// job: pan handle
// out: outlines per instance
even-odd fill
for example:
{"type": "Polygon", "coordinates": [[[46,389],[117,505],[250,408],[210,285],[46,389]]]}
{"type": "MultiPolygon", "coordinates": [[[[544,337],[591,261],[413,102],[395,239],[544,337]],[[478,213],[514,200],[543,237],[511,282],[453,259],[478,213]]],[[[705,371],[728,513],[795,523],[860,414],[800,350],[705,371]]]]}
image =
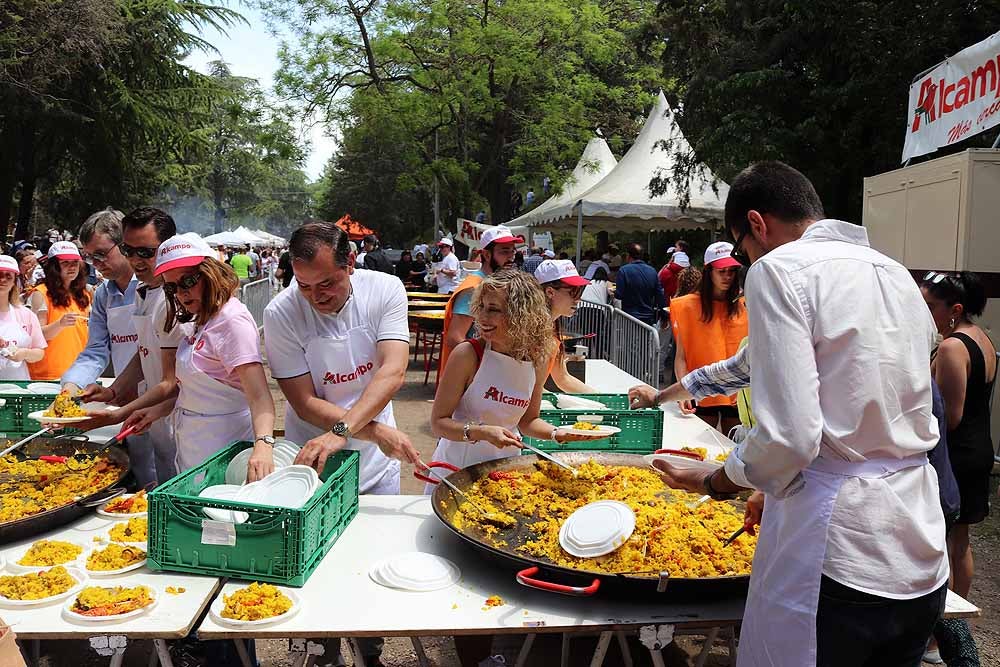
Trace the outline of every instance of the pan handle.
{"type": "Polygon", "coordinates": [[[668,454],[691,458],[695,460],[701,461],[705,460],[703,456],[695,452],[691,452],[677,449],[659,449],[654,452],[654,454],[668,454]]]}
{"type": "Polygon", "coordinates": [[[127,489],[123,487],[115,487],[117,488],[108,489],[109,494],[101,497],[100,499],[93,499],[85,501],[81,500],[77,504],[84,507],[95,507],[104,503],[125,493],[127,489]]]}
{"type": "MultiPolygon", "coordinates": [[[[428,468],[444,468],[456,473],[461,469],[447,462],[433,461],[425,466],[428,468]]],[[[438,479],[421,474],[415,468],[413,475],[416,479],[435,485],[439,483],[438,479]]]]}
{"type": "Polygon", "coordinates": [[[570,586],[552,583],[533,578],[539,571],[538,566],[533,566],[520,571],[516,575],[516,580],[522,585],[540,590],[581,597],[592,596],[598,591],[601,581],[599,578],[595,578],[589,586],[584,587],[570,586]]]}

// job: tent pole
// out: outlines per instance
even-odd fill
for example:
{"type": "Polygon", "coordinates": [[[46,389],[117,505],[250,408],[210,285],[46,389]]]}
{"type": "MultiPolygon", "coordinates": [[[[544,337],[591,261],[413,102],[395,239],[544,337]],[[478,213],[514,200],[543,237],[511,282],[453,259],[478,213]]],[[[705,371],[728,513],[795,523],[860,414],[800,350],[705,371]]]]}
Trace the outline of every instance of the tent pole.
{"type": "Polygon", "coordinates": [[[579,266],[581,259],[582,238],[583,230],[583,217],[582,206],[580,206],[578,213],[577,235],[576,244],[576,265],[579,266]]]}

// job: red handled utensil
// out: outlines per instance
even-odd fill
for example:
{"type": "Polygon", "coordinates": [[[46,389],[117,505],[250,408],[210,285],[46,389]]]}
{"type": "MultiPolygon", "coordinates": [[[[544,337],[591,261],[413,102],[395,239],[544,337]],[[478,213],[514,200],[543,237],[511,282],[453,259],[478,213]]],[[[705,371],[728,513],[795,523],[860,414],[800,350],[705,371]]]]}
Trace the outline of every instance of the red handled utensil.
{"type": "Polygon", "coordinates": [[[460,489],[456,485],[449,481],[443,473],[439,473],[435,468],[444,468],[456,473],[461,469],[447,462],[432,461],[429,465],[418,459],[417,463],[421,466],[423,470],[434,475],[435,480],[415,470],[413,473],[414,477],[431,484],[443,483],[470,505],[482,514],[486,520],[504,526],[511,525],[511,522],[496,514],[485,510],[474,502],[460,489]]]}

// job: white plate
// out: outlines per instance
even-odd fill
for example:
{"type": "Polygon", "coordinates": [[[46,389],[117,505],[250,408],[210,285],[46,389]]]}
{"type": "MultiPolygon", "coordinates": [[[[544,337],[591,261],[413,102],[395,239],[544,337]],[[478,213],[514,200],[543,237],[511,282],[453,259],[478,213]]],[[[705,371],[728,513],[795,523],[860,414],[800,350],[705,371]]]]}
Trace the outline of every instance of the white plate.
{"type": "Polygon", "coordinates": [[[70,424],[85,421],[91,418],[90,413],[107,410],[112,411],[118,409],[116,406],[98,402],[82,403],[81,408],[87,411],[88,415],[77,417],[50,417],[44,416],[45,410],[34,411],[28,415],[29,418],[42,423],[65,424],[70,424]]]}
{"type": "Polygon", "coordinates": [[[607,406],[600,402],[573,395],[561,394],[556,394],[556,404],[559,409],[570,410],[608,410],[607,406]]]}
{"type": "Polygon", "coordinates": [[[110,503],[123,498],[125,499],[136,496],[138,494],[122,494],[122,495],[112,499],[100,506],[97,510],[97,514],[115,520],[126,520],[132,518],[139,518],[148,516],[148,511],[132,513],[115,513],[105,511],[105,507],[110,503]]]}
{"type": "Polygon", "coordinates": [[[26,387],[29,392],[41,395],[57,395],[61,392],[61,388],[60,384],[40,382],[36,382],[32,383],[29,383],[26,387]]]}
{"type": "Polygon", "coordinates": [[[293,508],[299,508],[306,504],[312,497],[321,484],[317,474],[312,468],[305,466],[289,466],[277,470],[259,483],[262,487],[254,493],[255,500],[248,500],[248,502],[264,503],[275,506],[293,508]]]}
{"type": "Polygon", "coordinates": [[[568,553],[577,557],[590,558],[602,556],[617,550],[634,532],[636,520],[634,511],[626,504],[618,501],[603,500],[584,505],[572,513],[561,526],[559,536],[560,546],[568,553]]]}
{"type": "Polygon", "coordinates": [[[29,394],[33,393],[31,391],[25,388],[12,384],[0,384],[0,393],[20,395],[29,394]]]}
{"type": "Polygon", "coordinates": [[[78,583],[66,591],[60,594],[37,600],[13,600],[0,596],[0,605],[14,607],[21,607],[36,606],[48,604],[64,599],[77,593],[86,585],[87,579],[87,575],[81,570],[75,567],[66,567],[67,571],[78,583]]]}
{"type": "Polygon", "coordinates": [[[376,583],[390,588],[420,592],[438,590],[451,586],[460,579],[460,570],[452,561],[434,554],[419,552],[409,552],[385,558],[370,569],[369,575],[376,583]]]}
{"type": "Polygon", "coordinates": [[[577,439],[604,439],[620,432],[620,428],[612,426],[598,425],[596,429],[590,430],[568,428],[563,431],[563,432],[573,436],[577,439]]]}
{"type": "MultiPolygon", "coordinates": [[[[34,542],[30,544],[24,545],[13,551],[9,552],[10,556],[8,564],[8,569],[12,572],[19,574],[33,572],[37,572],[49,569],[54,566],[31,566],[21,565],[16,562],[23,558],[34,542]]],[[[77,558],[62,564],[65,567],[81,567],[80,559],[88,552],[88,547],[76,541],[60,539],[52,540],[53,541],[66,542],[82,548],[83,550],[77,558]]]]}
{"type": "MultiPolygon", "coordinates": [[[[216,485],[207,487],[200,492],[199,496],[205,498],[220,500],[235,500],[242,487],[230,484],[216,485]]],[[[217,508],[203,508],[203,512],[212,519],[220,521],[227,521],[235,523],[244,523],[248,518],[248,514],[244,512],[231,511],[217,508]]]]}
{"type": "Polygon", "coordinates": [[[159,600],[159,592],[151,586],[146,586],[149,588],[153,602],[145,607],[122,614],[107,616],[86,616],[73,611],[71,609],[75,602],[75,596],[66,603],[63,608],[63,616],[68,620],[76,622],[91,623],[118,622],[144,614],[155,607],[159,600]]]}
{"type": "Polygon", "coordinates": [[[243,485],[246,481],[248,463],[253,451],[252,447],[241,451],[233,457],[227,467],[225,475],[226,485],[243,485]]]}
{"type": "Polygon", "coordinates": [[[706,460],[702,461],[687,457],[671,454],[650,454],[642,456],[646,463],[652,467],[653,461],[658,459],[663,460],[682,470],[692,470],[706,472],[712,472],[725,465],[721,462],[712,460],[706,460]]]}
{"type": "MultiPolygon", "coordinates": [[[[105,547],[99,547],[86,554],[82,561],[82,567],[90,577],[108,577],[115,576],[139,569],[144,566],[147,560],[146,558],[125,567],[114,570],[93,570],[86,567],[87,559],[92,552],[100,550],[105,547]]],[[[147,552],[143,548],[143,553],[147,552]]]]}
{"type": "MultiPolygon", "coordinates": [[[[235,627],[249,627],[260,626],[284,622],[297,614],[301,609],[303,605],[297,594],[289,588],[278,586],[278,590],[285,594],[292,601],[292,607],[285,613],[274,617],[253,621],[244,621],[225,618],[221,615],[225,605],[223,594],[219,594],[213,602],[210,608],[210,615],[217,624],[235,627]]],[[[230,595],[236,591],[228,593],[230,595]]]]}

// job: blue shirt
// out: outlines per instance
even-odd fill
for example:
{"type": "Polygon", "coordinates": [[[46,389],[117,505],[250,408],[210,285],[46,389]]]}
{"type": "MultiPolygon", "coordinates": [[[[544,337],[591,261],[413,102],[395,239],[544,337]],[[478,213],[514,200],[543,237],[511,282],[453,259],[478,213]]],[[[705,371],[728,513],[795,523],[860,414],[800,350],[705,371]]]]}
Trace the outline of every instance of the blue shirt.
{"type": "MultiPolygon", "coordinates": [[[[452,310],[453,315],[457,315],[472,316],[471,307],[472,297],[474,293],[475,289],[465,289],[454,296],[454,302],[452,310]]],[[[473,271],[468,275],[476,275],[483,279],[487,277],[482,271],[473,271]]]]}
{"type": "Polygon", "coordinates": [[[532,255],[526,258],[522,266],[522,271],[526,272],[533,275],[535,271],[545,258],[543,255],[532,255]]]}
{"type": "Polygon", "coordinates": [[[643,322],[652,325],[657,322],[659,310],[666,306],[666,302],[662,285],[659,281],[657,271],[641,260],[635,260],[619,268],[616,280],[616,298],[620,299],[622,304],[622,310],[643,322]]]}
{"type": "Polygon", "coordinates": [[[137,287],[139,282],[134,276],[123,294],[115,281],[104,280],[95,291],[92,302],[88,325],[88,343],[73,364],[63,375],[61,383],[72,383],[82,388],[96,381],[107,367],[110,359],[111,346],[107,320],[108,309],[135,304],[137,287]]]}

